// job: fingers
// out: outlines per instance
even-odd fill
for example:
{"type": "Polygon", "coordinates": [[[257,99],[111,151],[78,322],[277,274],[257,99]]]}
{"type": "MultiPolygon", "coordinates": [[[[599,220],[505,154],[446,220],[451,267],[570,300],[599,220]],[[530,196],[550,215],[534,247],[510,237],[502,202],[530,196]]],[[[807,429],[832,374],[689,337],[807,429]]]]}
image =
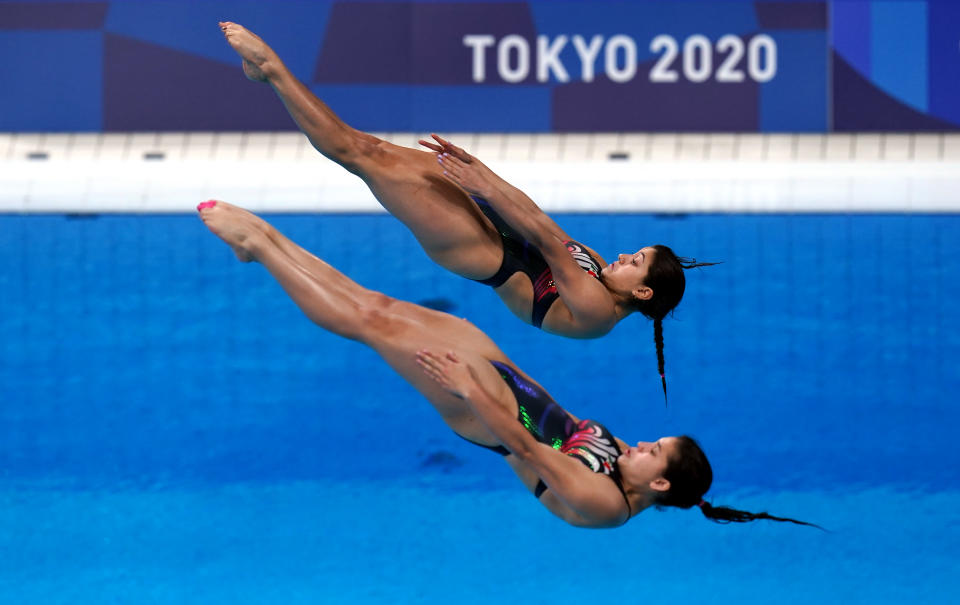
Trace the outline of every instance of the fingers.
{"type": "Polygon", "coordinates": [[[469,163],[473,158],[461,148],[447,140],[432,132],[431,137],[439,143],[447,153],[465,162],[469,163]]]}
{"type": "Polygon", "coordinates": [[[444,169],[453,169],[459,173],[465,169],[467,165],[464,161],[448,153],[439,153],[437,157],[439,162],[444,169]]]}
{"type": "Polygon", "coordinates": [[[456,149],[454,145],[447,140],[432,132],[431,136],[440,146],[443,150],[448,151],[452,151],[456,149]]]}
{"type": "Polygon", "coordinates": [[[442,367],[446,365],[445,359],[455,363],[459,363],[459,358],[455,352],[451,350],[447,352],[443,357],[427,349],[421,349],[417,351],[416,356],[417,360],[425,363],[442,367]]]}
{"type": "Polygon", "coordinates": [[[462,163],[454,157],[444,153],[442,153],[437,156],[438,162],[443,170],[443,175],[458,184],[462,185],[462,179],[463,175],[462,170],[462,163]]]}
{"type": "Polygon", "coordinates": [[[423,349],[416,353],[416,360],[420,366],[429,372],[441,373],[444,366],[443,360],[431,351],[423,349]]]}
{"type": "Polygon", "coordinates": [[[447,147],[451,155],[469,164],[472,160],[472,157],[463,149],[451,143],[447,143],[447,147]]]}
{"type": "Polygon", "coordinates": [[[431,363],[436,357],[432,352],[426,349],[421,349],[416,352],[416,357],[419,362],[427,363],[431,363]]]}
{"type": "Polygon", "coordinates": [[[436,382],[444,384],[444,377],[436,357],[429,351],[421,350],[416,353],[416,361],[426,375],[436,382]]]}
{"type": "Polygon", "coordinates": [[[451,155],[445,153],[438,155],[438,160],[443,170],[443,175],[450,180],[472,193],[479,193],[475,190],[479,183],[479,176],[471,172],[468,164],[457,158],[451,155]]]}
{"type": "Polygon", "coordinates": [[[416,362],[427,377],[432,380],[445,390],[459,399],[465,399],[464,390],[465,380],[467,380],[464,368],[473,374],[472,367],[460,365],[459,357],[451,350],[442,356],[426,349],[422,349],[416,352],[416,362]]]}
{"type": "Polygon", "coordinates": [[[461,398],[461,396],[455,386],[455,380],[451,373],[451,368],[445,359],[428,350],[421,350],[416,353],[416,362],[427,377],[449,392],[461,398]]]}
{"type": "Polygon", "coordinates": [[[443,147],[440,146],[422,139],[418,141],[419,144],[432,150],[439,153],[443,151],[443,147]]]}
{"type": "Polygon", "coordinates": [[[459,364],[460,360],[456,353],[452,350],[447,352],[443,357],[427,349],[422,349],[416,352],[416,360],[423,368],[440,373],[444,373],[451,364],[459,364]]]}

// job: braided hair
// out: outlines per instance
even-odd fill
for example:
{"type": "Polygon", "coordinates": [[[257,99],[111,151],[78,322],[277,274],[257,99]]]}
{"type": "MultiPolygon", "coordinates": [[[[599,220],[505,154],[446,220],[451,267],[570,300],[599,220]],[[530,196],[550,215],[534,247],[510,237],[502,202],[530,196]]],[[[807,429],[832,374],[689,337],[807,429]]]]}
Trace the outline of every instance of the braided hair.
{"type": "Polygon", "coordinates": [[[660,507],[671,506],[686,509],[698,506],[705,518],[718,523],[748,522],[761,519],[798,524],[824,529],[818,525],[790,518],[774,516],[764,512],[754,513],[726,507],[714,506],[703,500],[703,496],[709,489],[712,483],[712,469],[704,453],[697,442],[691,437],[685,435],[676,438],[676,448],[673,455],[668,459],[664,477],[670,484],[670,488],[659,497],[656,505],[660,507]]]}
{"type": "Polygon", "coordinates": [[[663,340],[663,331],[662,320],[681,302],[685,289],[685,281],[684,270],[698,267],[715,265],[719,263],[701,263],[692,258],[679,257],[668,247],[664,245],[652,246],[656,251],[648,270],[644,285],[652,289],[654,295],[647,300],[636,299],[634,303],[637,310],[653,321],[658,369],[661,379],[666,404],[667,392],[664,367],[663,340]]]}

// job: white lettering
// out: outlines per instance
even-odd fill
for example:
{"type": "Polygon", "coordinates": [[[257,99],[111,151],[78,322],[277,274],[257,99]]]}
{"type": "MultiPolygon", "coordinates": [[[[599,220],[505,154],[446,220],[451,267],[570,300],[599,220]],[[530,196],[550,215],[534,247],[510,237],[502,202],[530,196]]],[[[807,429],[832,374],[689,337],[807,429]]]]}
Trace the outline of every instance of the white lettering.
{"type": "Polygon", "coordinates": [[[530,65],[529,55],[530,49],[526,40],[518,35],[508,35],[501,40],[498,46],[498,73],[505,82],[515,83],[523,81],[529,73],[530,65]],[[515,49],[517,59],[515,68],[510,67],[510,51],[515,49]]]}
{"type": "Polygon", "coordinates": [[[748,72],[753,79],[758,82],[766,82],[771,80],[777,74],[777,47],[775,41],[769,36],[765,34],[761,34],[752,38],[748,46],[748,72]],[[761,53],[765,54],[766,61],[761,64],[761,53]]]}
{"type": "Polygon", "coordinates": [[[678,73],[670,67],[678,54],[678,46],[674,38],[664,34],[656,36],[651,42],[650,47],[650,52],[657,53],[663,51],[663,53],[650,71],[649,78],[651,82],[665,83],[676,82],[678,79],[678,73]]]}
{"type": "MultiPolygon", "coordinates": [[[[536,82],[570,82],[570,67],[561,59],[568,42],[572,42],[580,67],[580,79],[584,82],[595,81],[600,51],[604,51],[603,73],[613,82],[624,83],[635,78],[639,66],[636,41],[628,35],[618,34],[606,39],[601,35],[592,35],[589,39],[579,34],[550,36],[538,34],[535,46],[523,36],[514,34],[498,39],[490,34],[469,34],[463,36],[463,44],[471,50],[472,64],[472,80],[479,83],[487,81],[486,60],[488,51],[495,46],[498,76],[506,83],[521,83],[531,77],[532,62],[535,62],[536,82]]],[[[753,36],[746,48],[742,39],[732,34],[724,35],[715,43],[702,34],[692,34],[683,41],[682,50],[675,37],[661,33],[651,40],[649,50],[656,57],[649,74],[650,82],[671,83],[679,81],[678,67],[682,67],[683,78],[690,83],[701,83],[713,78],[720,82],[742,82],[746,79],[741,64],[746,49],[747,76],[755,82],[768,82],[777,75],[777,45],[773,38],[764,34],[753,36]],[[715,53],[718,65],[714,66],[715,53]],[[680,65],[675,66],[679,57],[680,65]]]]}
{"type": "Polygon", "coordinates": [[[550,42],[547,36],[540,35],[537,39],[537,80],[545,83],[548,79],[551,71],[559,82],[567,82],[570,80],[568,73],[559,59],[560,52],[566,44],[568,38],[564,35],[561,35],[550,42]]]}
{"type": "Polygon", "coordinates": [[[742,82],[745,78],[742,70],[737,67],[744,54],[744,42],[737,36],[729,34],[720,38],[716,45],[717,53],[729,52],[723,60],[717,71],[716,78],[717,82],[742,82]]]}
{"type": "Polygon", "coordinates": [[[495,37],[491,35],[468,35],[463,36],[463,44],[471,48],[473,52],[472,57],[472,78],[474,82],[482,82],[486,79],[485,70],[485,57],[484,52],[487,47],[492,46],[495,42],[495,37]]]}
{"type": "Polygon", "coordinates": [[[594,63],[603,43],[603,37],[599,35],[592,36],[588,47],[585,43],[585,39],[579,35],[574,35],[572,41],[581,61],[581,79],[585,82],[592,82],[594,78],[594,63]]]}
{"type": "Polygon", "coordinates": [[[637,69],[637,51],[635,43],[630,37],[623,35],[615,35],[608,40],[606,45],[605,60],[605,70],[607,75],[612,81],[621,83],[626,82],[633,78],[637,69]],[[622,48],[624,55],[624,62],[622,68],[617,66],[617,54],[622,48]]]}
{"type": "Polygon", "coordinates": [[[683,51],[683,71],[686,78],[691,82],[698,83],[706,81],[712,75],[712,47],[709,39],[702,35],[697,34],[688,37],[684,44],[683,51]]]}

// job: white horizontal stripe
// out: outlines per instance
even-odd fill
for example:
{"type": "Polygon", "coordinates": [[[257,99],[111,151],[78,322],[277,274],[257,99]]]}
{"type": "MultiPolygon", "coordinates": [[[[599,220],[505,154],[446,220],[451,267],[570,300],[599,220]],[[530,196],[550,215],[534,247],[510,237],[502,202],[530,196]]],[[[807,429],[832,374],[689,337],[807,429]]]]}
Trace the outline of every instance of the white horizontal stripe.
{"type": "MultiPolygon", "coordinates": [[[[482,135],[465,133],[448,135],[523,190],[548,212],[960,212],[960,136],[943,134],[787,135],[679,134],[482,135]]],[[[0,134],[0,212],[191,212],[198,202],[210,198],[227,200],[260,212],[382,212],[361,180],[316,153],[300,133],[134,133],[122,134],[0,134]]],[[[404,146],[415,146],[419,133],[377,134],[404,146]]]]}

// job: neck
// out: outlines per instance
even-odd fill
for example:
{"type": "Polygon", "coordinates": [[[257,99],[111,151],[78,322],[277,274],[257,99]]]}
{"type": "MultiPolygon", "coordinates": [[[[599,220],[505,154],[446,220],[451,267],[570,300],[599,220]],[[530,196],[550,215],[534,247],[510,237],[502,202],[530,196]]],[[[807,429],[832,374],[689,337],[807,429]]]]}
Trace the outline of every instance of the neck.
{"type": "Polygon", "coordinates": [[[651,506],[655,505],[654,494],[649,490],[642,490],[631,486],[626,488],[626,495],[632,511],[634,515],[639,513],[651,506]]]}
{"type": "Polygon", "coordinates": [[[615,313],[618,321],[630,315],[636,311],[635,307],[632,303],[633,298],[631,293],[624,294],[611,288],[606,282],[601,279],[614,302],[615,308],[615,313]]]}

